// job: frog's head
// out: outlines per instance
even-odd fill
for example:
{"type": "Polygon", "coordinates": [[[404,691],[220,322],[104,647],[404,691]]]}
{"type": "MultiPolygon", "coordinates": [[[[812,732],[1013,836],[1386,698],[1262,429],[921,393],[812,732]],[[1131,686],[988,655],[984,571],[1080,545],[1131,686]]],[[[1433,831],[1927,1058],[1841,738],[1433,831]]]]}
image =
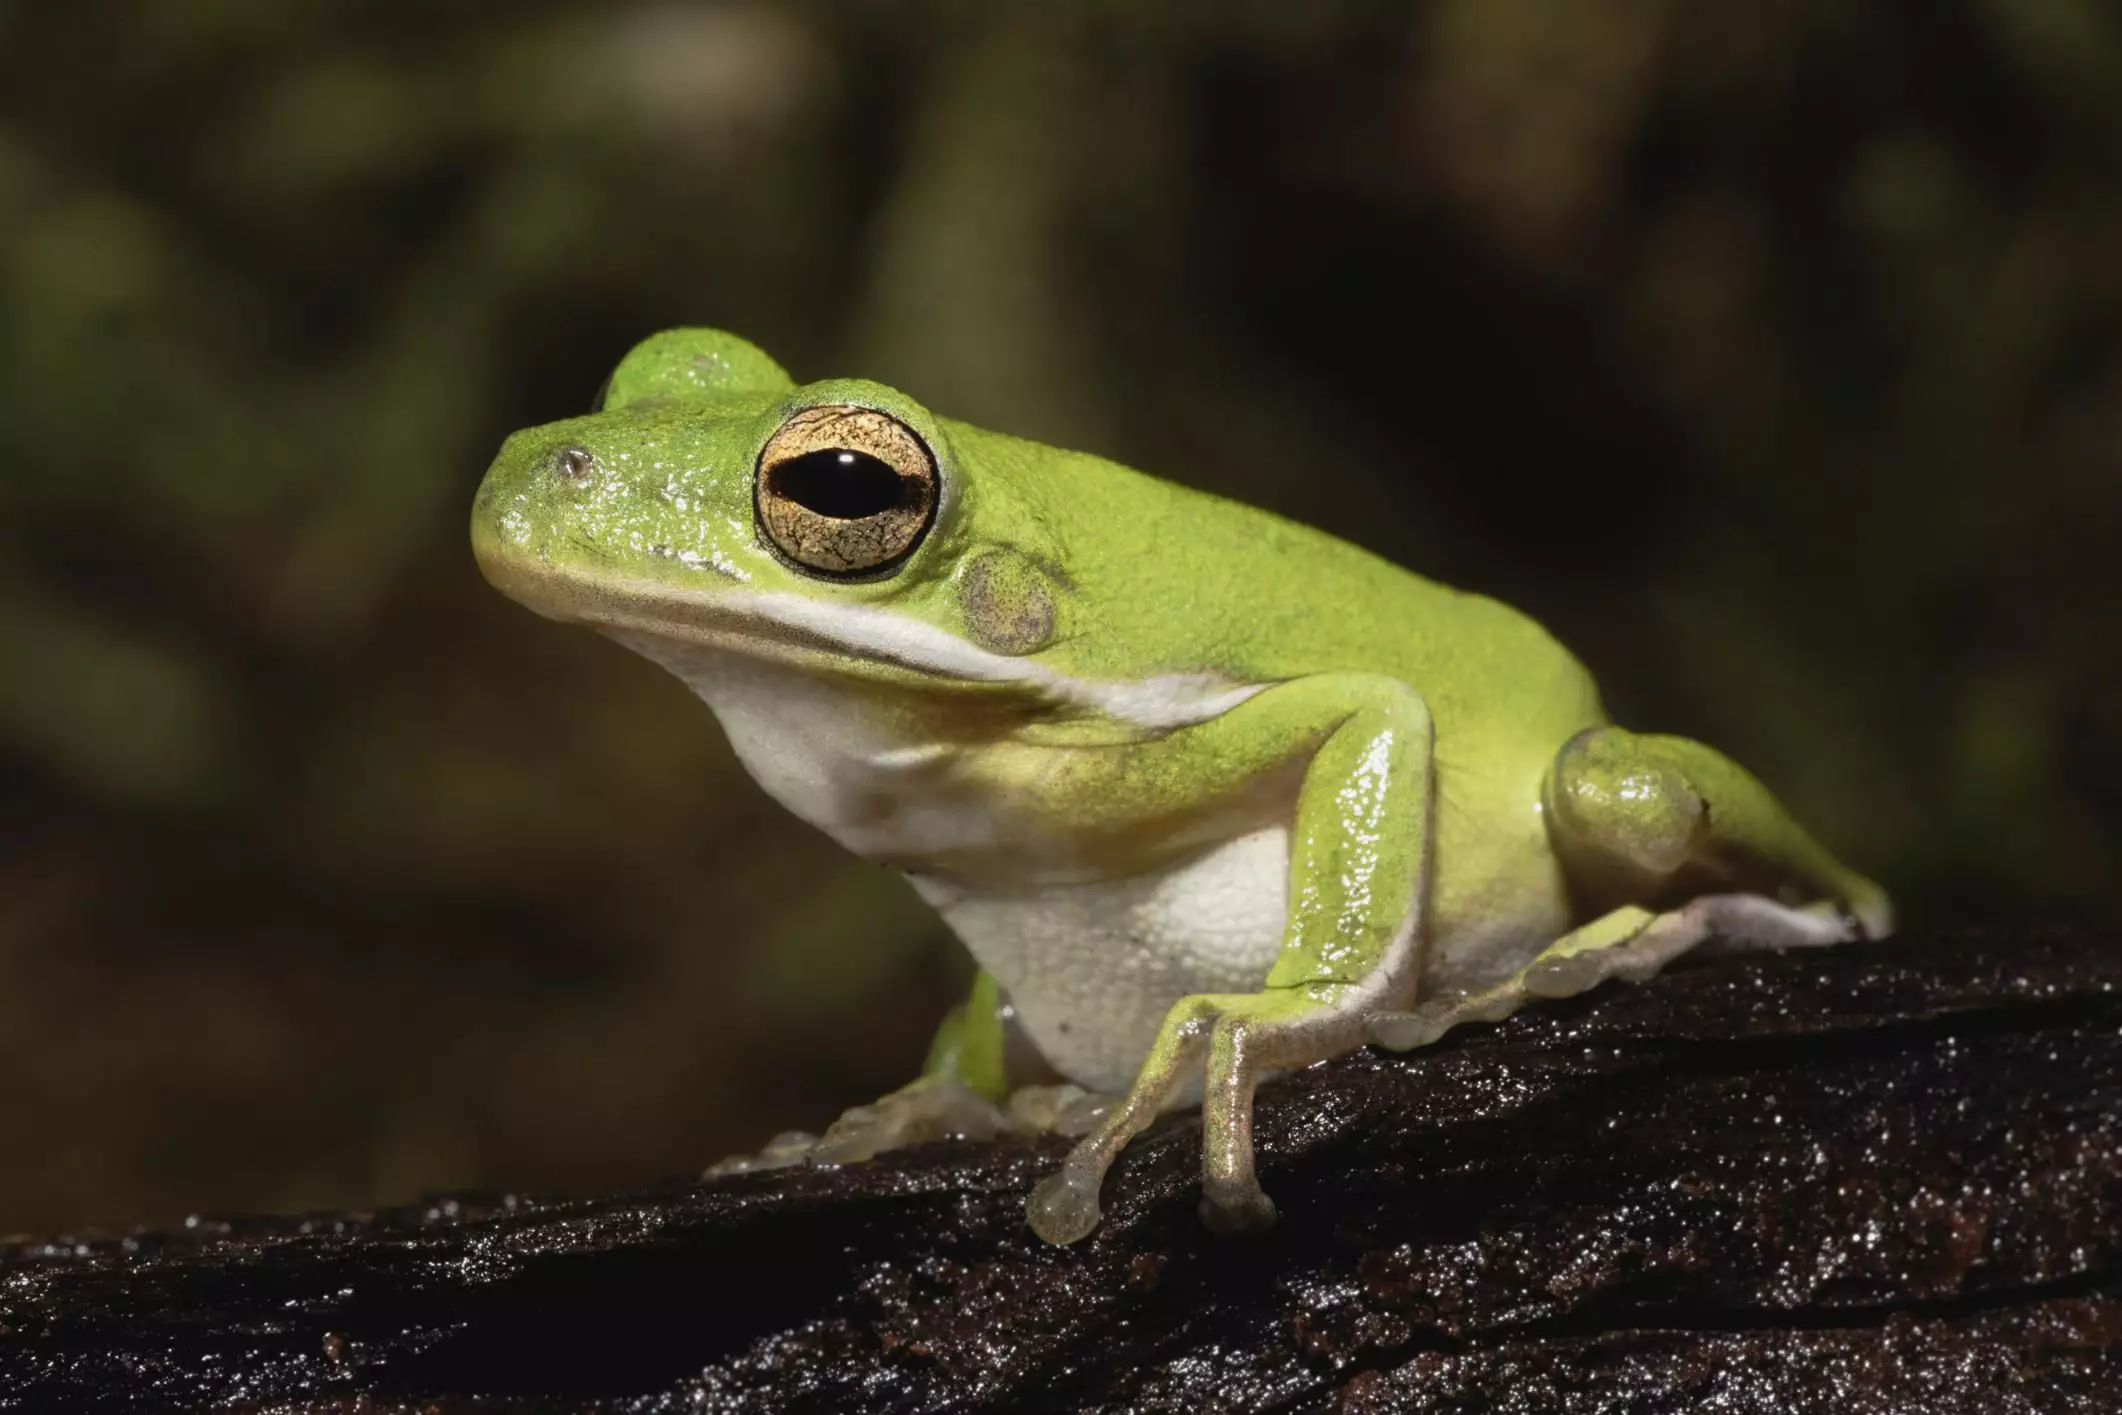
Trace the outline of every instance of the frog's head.
{"type": "Polygon", "coordinates": [[[870,381],[843,379],[798,386],[759,348],[718,331],[676,330],[653,336],[625,356],[591,414],[519,432],[507,440],[479,490],[473,513],[473,546],[486,577],[506,593],[551,618],[590,624],[668,662],[676,645],[724,649],[860,674],[1000,684],[1040,677],[1029,658],[1055,640],[1068,590],[1045,522],[1013,488],[1040,464],[1034,446],[941,421],[907,396],[870,381]]]}

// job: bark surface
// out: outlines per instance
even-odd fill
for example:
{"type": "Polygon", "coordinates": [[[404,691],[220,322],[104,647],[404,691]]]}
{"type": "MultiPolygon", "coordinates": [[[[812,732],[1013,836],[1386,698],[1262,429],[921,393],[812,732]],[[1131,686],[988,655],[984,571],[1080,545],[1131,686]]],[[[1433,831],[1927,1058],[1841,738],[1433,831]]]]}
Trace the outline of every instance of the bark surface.
{"type": "Polygon", "coordinates": [[[1105,1224],[1084,1244],[1050,1249],[1024,1227],[1023,1196],[1065,1149],[1060,1141],[938,1144],[839,1170],[790,1170],[593,1199],[461,1198],[375,1215],[197,1220],[181,1231],[0,1249],[0,1409],[708,1410],[712,1411],[1301,1410],[1464,1412],[2122,1412],[2122,936],[2057,929],[1911,937],[1813,954],[1708,960],[1458,1033],[1415,1055],[1361,1054],[1283,1079],[1260,1095],[1257,1143],[1282,1222],[1258,1242],[1215,1240],[1197,1222],[1198,1117],[1173,1116],[1131,1147],[1108,1181],[1105,1224]]]}

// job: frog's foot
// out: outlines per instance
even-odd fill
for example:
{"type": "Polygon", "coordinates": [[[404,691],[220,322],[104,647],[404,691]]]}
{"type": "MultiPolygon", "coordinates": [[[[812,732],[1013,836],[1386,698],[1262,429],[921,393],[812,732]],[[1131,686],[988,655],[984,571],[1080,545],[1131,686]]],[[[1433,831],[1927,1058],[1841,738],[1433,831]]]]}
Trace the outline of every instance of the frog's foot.
{"type": "Polygon", "coordinates": [[[831,1124],[821,1137],[795,1130],[776,1137],[758,1155],[730,1157],[707,1169],[703,1178],[802,1163],[837,1164],[866,1160],[881,1152],[950,1137],[988,1139],[1004,1131],[1019,1128],[1003,1110],[954,1077],[926,1076],[869,1104],[852,1107],[831,1124]]]}
{"type": "Polygon", "coordinates": [[[870,1104],[853,1107],[827,1127],[810,1156],[811,1162],[837,1164],[866,1160],[881,1152],[946,1138],[990,1139],[1010,1127],[1005,1112],[963,1082],[948,1076],[928,1076],[915,1081],[870,1104]]]}
{"type": "Polygon", "coordinates": [[[1708,942],[1730,950],[1782,949],[1833,945],[1866,937],[1863,921],[1830,903],[1794,908],[1755,894],[1703,895],[1669,912],[1656,913],[1638,906],[1622,907],[1561,937],[1513,977],[1491,988],[1426,1000],[1408,1012],[1375,1014],[1368,1022],[1370,1040],[1390,1050],[1406,1050],[1430,1044],[1461,1022],[1500,1020],[1534,999],[1573,996],[1611,978],[1638,983],[1652,976],[1677,957],[1708,942]]]}
{"type": "Polygon", "coordinates": [[[1360,1026],[1353,1013],[1336,1006],[1334,994],[1352,991],[1343,985],[1319,985],[1245,994],[1201,995],[1182,999],[1168,1014],[1128,1096],[1108,1108],[1055,1172],[1037,1185],[1026,1206],[1031,1227],[1045,1241],[1064,1245],[1087,1236],[1100,1221],[1099,1192],[1106,1172],[1126,1144],[1153,1121],[1186,1071],[1205,1060],[1202,1219],[1214,1230],[1225,1233],[1262,1230],[1275,1222],[1275,1207],[1256,1181],[1252,1144],[1252,1099],[1264,1071],[1306,1065],[1360,1044],[1360,1026]]]}
{"type": "Polygon", "coordinates": [[[1120,1103],[1118,1098],[1094,1094],[1072,1083],[1020,1087],[1010,1095],[1003,1109],[1011,1129],[1026,1134],[1054,1134],[1076,1138],[1088,1134],[1120,1103]]]}
{"type": "Polygon", "coordinates": [[[756,1154],[728,1156],[714,1163],[702,1172],[701,1179],[711,1179],[729,1175],[791,1166],[806,1162],[817,1143],[818,1137],[808,1131],[792,1130],[777,1134],[756,1154]]]}

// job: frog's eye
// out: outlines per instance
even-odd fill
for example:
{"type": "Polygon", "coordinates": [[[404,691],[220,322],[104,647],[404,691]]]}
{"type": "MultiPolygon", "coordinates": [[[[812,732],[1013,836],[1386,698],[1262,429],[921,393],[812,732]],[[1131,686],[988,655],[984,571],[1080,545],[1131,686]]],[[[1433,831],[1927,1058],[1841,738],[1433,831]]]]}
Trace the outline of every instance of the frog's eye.
{"type": "Polygon", "coordinates": [[[827,405],[801,410],[781,425],[760,452],[755,479],[755,513],[761,529],[782,556],[804,570],[823,575],[862,575],[888,569],[913,551],[934,518],[940,481],[935,458],[921,438],[899,420],[877,410],[845,405],[827,405]]]}

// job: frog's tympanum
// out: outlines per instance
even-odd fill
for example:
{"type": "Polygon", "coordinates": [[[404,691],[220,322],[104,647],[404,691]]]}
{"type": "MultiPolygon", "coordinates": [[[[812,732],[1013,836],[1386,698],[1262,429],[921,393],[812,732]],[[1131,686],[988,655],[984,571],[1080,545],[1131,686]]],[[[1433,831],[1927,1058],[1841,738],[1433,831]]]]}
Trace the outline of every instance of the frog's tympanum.
{"type": "Polygon", "coordinates": [[[1641,979],[1700,942],[1783,949],[1881,935],[1891,924],[1884,892],[1830,858],[1744,769],[1703,744],[1611,726],[1587,671],[1537,624],[1499,602],[1435,584],[1318,531],[1113,464],[945,419],[895,389],[853,378],[798,385],[760,349],[720,331],[673,330],[626,355],[592,413],[512,435],[478,491],[472,537],[485,575],[504,592],[550,618],[592,626],[678,675],[713,709],[746,769],[768,793],[856,854],[904,873],[978,960],[973,997],[944,1022],[923,1078],[774,1157],[845,1161],[921,1135],[994,1129],[1038,1112],[1081,1139],[1028,1201],[1032,1228],[1056,1243],[1091,1233],[1106,1168],[1160,1110],[1200,1101],[1205,1132],[1202,1212],[1216,1229],[1259,1228],[1276,1213],[1255,1178],[1250,1109],[1261,1078],[1371,1045],[1418,1048],[1463,1020],[1500,1018],[1530,999],[1578,993],[1607,978],[1641,979]],[[1002,1106],[1030,1053],[1077,1099],[1002,1106]]]}

